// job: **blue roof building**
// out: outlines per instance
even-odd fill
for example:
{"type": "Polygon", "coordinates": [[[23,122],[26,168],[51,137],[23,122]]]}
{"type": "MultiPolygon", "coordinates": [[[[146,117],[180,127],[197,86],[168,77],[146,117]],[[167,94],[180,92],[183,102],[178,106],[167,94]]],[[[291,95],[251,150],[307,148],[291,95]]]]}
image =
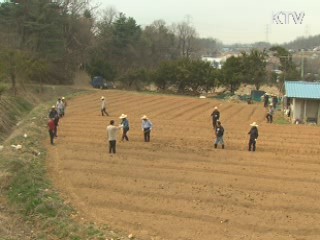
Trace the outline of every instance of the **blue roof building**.
{"type": "Polygon", "coordinates": [[[285,81],[285,94],[287,99],[286,106],[290,111],[290,116],[293,123],[299,122],[300,123],[306,123],[310,122],[315,123],[320,123],[320,82],[293,81],[285,81]]]}
{"type": "Polygon", "coordinates": [[[314,99],[320,99],[320,82],[314,82],[296,81],[286,81],[285,84],[286,93],[287,97],[291,98],[295,98],[314,99]]]}

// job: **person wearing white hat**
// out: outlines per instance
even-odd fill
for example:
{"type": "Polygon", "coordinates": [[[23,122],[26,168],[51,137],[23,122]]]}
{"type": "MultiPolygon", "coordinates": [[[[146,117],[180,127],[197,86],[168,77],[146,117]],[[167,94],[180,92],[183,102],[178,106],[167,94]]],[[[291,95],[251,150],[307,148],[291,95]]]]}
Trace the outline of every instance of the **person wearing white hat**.
{"type": "Polygon", "coordinates": [[[251,150],[254,151],[256,150],[256,143],[259,135],[258,132],[258,128],[257,128],[258,126],[256,122],[252,122],[254,123],[250,124],[251,128],[249,132],[248,133],[250,136],[249,142],[249,146],[248,150],[251,151],[251,150]]]}
{"type": "Polygon", "coordinates": [[[104,116],[104,114],[108,116],[109,116],[108,112],[106,110],[106,106],[105,99],[102,95],[101,100],[101,115],[104,116]]]}
{"type": "Polygon", "coordinates": [[[216,129],[217,123],[217,122],[220,118],[220,113],[217,106],[216,107],[215,105],[214,110],[211,115],[212,119],[213,128],[216,129]]]}
{"type": "Polygon", "coordinates": [[[122,113],[120,117],[119,117],[121,120],[121,124],[123,129],[123,133],[122,136],[121,141],[125,141],[123,140],[129,141],[129,139],[127,135],[128,132],[130,128],[129,122],[127,118],[127,115],[123,114],[122,113]]]}
{"type": "Polygon", "coordinates": [[[53,104],[49,113],[49,118],[51,119],[55,119],[55,118],[58,114],[58,113],[55,106],[53,104]]]}
{"type": "Polygon", "coordinates": [[[141,117],[142,121],[142,129],[144,133],[144,141],[146,142],[150,142],[150,135],[153,125],[151,121],[150,121],[146,115],[145,115],[141,117]]]}

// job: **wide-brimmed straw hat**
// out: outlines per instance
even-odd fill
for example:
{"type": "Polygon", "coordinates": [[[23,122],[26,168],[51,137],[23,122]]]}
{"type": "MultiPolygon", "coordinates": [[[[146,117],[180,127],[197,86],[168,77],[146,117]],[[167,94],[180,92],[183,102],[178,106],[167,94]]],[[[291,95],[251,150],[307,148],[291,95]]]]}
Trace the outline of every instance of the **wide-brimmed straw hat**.
{"type": "Polygon", "coordinates": [[[255,122],[254,122],[249,125],[252,126],[258,127],[257,123],[255,122]]]}
{"type": "Polygon", "coordinates": [[[145,115],[144,115],[140,118],[143,120],[147,120],[149,118],[145,115]]]}
{"type": "Polygon", "coordinates": [[[118,118],[123,119],[127,117],[128,116],[124,114],[120,114],[122,115],[118,118]]]}
{"type": "Polygon", "coordinates": [[[102,96],[101,99],[102,100],[106,99],[102,96]]]}
{"type": "Polygon", "coordinates": [[[55,107],[53,104],[51,108],[54,109],[55,107]]]}
{"type": "Polygon", "coordinates": [[[219,108],[217,107],[216,105],[214,108],[215,110],[219,108]]]}

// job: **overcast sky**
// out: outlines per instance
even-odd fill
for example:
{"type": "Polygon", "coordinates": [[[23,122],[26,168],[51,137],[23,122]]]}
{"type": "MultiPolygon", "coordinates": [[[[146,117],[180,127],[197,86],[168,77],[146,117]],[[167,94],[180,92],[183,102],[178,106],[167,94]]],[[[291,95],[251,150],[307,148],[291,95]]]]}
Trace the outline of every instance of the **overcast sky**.
{"type": "MultiPolygon", "coordinates": [[[[272,43],[281,43],[291,41],[300,36],[307,36],[320,34],[320,13],[319,15],[320,4],[319,0],[111,0],[110,0],[93,0],[100,4],[101,9],[111,6],[131,17],[135,19],[139,25],[144,26],[149,24],[158,19],[163,19],[170,25],[182,21],[189,15],[194,26],[201,37],[209,37],[216,38],[227,44],[234,43],[249,43],[268,40],[272,43]],[[295,13],[298,15],[302,12],[306,13],[301,24],[295,24],[291,15],[288,24],[276,24],[273,21],[273,15],[281,11],[295,13]]],[[[280,15],[280,20],[284,23],[284,15],[280,15]]]]}

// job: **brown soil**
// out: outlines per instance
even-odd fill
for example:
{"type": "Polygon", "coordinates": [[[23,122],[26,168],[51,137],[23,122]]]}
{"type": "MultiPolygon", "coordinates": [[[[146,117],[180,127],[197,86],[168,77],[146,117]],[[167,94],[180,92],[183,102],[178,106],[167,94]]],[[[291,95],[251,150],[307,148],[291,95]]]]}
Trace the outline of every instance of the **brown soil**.
{"type": "Polygon", "coordinates": [[[226,103],[208,99],[200,99],[170,96],[146,95],[121,91],[98,91],[97,93],[70,100],[65,119],[61,120],[56,147],[49,147],[50,173],[55,183],[66,195],[74,206],[89,220],[102,224],[108,224],[112,229],[134,235],[141,239],[167,239],[173,240],[184,239],[221,240],[240,239],[283,240],[300,239],[309,240],[320,239],[320,174],[320,128],[314,126],[292,125],[275,125],[265,123],[263,105],[250,105],[239,103],[226,103]],[[115,119],[118,125],[121,113],[127,114],[131,124],[129,135],[130,142],[117,143],[117,154],[111,155],[107,154],[106,127],[111,119],[115,119]],[[225,139],[226,149],[214,149],[210,115],[215,105],[218,105],[222,115],[221,120],[225,128],[225,139]],[[259,136],[256,152],[247,152],[249,124],[254,121],[259,123],[259,136]],[[154,124],[150,143],[143,142],[140,117],[144,114],[148,115],[154,124]],[[103,94],[106,98],[111,117],[100,117],[100,98],[103,94]]]}

